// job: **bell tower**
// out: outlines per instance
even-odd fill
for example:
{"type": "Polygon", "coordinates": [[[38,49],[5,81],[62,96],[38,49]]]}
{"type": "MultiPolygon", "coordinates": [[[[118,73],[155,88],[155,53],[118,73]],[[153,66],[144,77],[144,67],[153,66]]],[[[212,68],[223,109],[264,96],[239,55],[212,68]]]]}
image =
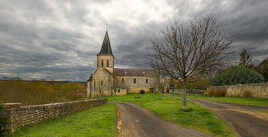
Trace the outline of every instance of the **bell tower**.
{"type": "Polygon", "coordinates": [[[106,31],[102,45],[100,52],[97,55],[97,67],[98,69],[102,69],[104,68],[108,70],[109,72],[113,73],[114,67],[114,56],[113,56],[110,42],[109,38],[108,31],[106,31]]]}

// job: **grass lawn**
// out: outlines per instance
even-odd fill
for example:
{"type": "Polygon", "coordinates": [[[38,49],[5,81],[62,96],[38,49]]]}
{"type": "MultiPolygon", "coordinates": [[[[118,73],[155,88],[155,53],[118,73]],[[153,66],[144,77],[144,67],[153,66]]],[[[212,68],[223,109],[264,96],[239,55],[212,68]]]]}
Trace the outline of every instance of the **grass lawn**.
{"type": "Polygon", "coordinates": [[[35,125],[31,127],[30,126],[22,128],[23,129],[18,129],[12,137],[115,137],[117,136],[116,121],[116,112],[117,110],[115,105],[113,104],[106,104],[101,106],[100,106],[88,109],[88,110],[70,115],[63,118],[52,120],[35,125]]]}
{"type": "Polygon", "coordinates": [[[268,106],[268,99],[254,98],[250,98],[234,97],[216,97],[200,96],[188,96],[191,98],[200,99],[214,101],[223,102],[232,103],[243,104],[247,105],[264,106],[268,106]]]}
{"type": "Polygon", "coordinates": [[[128,102],[132,103],[137,104],[153,112],[166,120],[168,120],[183,126],[187,128],[191,128],[196,129],[209,134],[220,137],[231,137],[235,136],[233,132],[226,126],[226,123],[218,118],[212,113],[206,109],[197,104],[192,103],[188,101],[188,107],[192,109],[193,110],[189,112],[185,112],[181,110],[180,111],[181,105],[181,99],[177,99],[165,96],[161,96],[160,94],[154,94],[148,93],[143,95],[139,94],[130,94],[125,96],[121,96],[107,97],[109,101],[113,101],[128,102]],[[140,98],[135,98],[135,96],[140,96],[140,98]]]}

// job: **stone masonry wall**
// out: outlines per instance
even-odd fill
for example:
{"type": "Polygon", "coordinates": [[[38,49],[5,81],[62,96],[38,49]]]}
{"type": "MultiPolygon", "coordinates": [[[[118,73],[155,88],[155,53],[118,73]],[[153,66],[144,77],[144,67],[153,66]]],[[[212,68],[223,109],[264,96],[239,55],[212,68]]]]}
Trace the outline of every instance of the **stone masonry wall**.
{"type": "MultiPolygon", "coordinates": [[[[241,84],[237,85],[223,86],[219,86],[219,88],[223,88],[222,87],[226,88],[226,96],[230,96],[243,97],[247,97],[264,98],[268,98],[268,83],[258,83],[254,84],[241,84]]],[[[218,88],[216,87],[218,86],[214,87],[212,88],[218,88]]]]}
{"type": "Polygon", "coordinates": [[[89,100],[83,100],[68,102],[60,103],[56,103],[40,105],[23,106],[22,107],[20,103],[10,103],[0,104],[0,136],[6,136],[10,135],[15,132],[16,129],[28,125],[33,125],[42,121],[56,118],[68,115],[69,114],[82,111],[92,107],[101,105],[107,102],[107,101],[108,100],[104,99],[99,100],[93,99],[89,100]]]}
{"type": "Polygon", "coordinates": [[[226,96],[232,96],[247,97],[264,98],[268,98],[268,83],[259,83],[257,84],[242,84],[230,86],[226,86],[227,90],[226,96]]]}

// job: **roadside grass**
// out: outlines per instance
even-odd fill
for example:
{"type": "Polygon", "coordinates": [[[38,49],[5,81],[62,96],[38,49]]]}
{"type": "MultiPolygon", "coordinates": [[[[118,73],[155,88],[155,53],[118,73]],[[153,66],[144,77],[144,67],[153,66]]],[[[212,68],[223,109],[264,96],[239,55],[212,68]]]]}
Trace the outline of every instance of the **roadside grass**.
{"type": "Polygon", "coordinates": [[[225,122],[212,113],[206,109],[197,104],[188,101],[188,107],[192,109],[192,111],[188,112],[183,111],[180,109],[182,104],[182,100],[169,97],[158,94],[147,93],[147,94],[140,95],[142,94],[131,94],[124,96],[119,96],[107,97],[109,101],[129,102],[132,103],[139,105],[152,112],[158,115],[164,119],[175,123],[181,125],[186,128],[190,128],[195,129],[214,136],[223,137],[234,137],[235,135],[227,126],[225,122]]]}
{"type": "Polygon", "coordinates": [[[207,100],[212,101],[223,102],[232,103],[248,105],[261,106],[268,106],[268,99],[256,98],[251,98],[235,97],[217,97],[201,96],[188,96],[188,97],[196,99],[207,100]]]}
{"type": "Polygon", "coordinates": [[[117,137],[116,120],[116,112],[117,110],[115,105],[110,103],[108,104],[104,104],[104,105],[88,109],[88,110],[70,115],[67,116],[63,118],[59,118],[54,120],[50,120],[33,126],[28,126],[21,129],[18,129],[12,137],[117,137]]]}

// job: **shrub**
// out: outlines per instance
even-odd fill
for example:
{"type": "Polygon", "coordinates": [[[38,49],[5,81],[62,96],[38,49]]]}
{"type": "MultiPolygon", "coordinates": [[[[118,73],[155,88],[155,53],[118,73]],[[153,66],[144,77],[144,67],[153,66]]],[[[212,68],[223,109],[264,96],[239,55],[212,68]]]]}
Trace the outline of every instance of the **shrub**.
{"type": "Polygon", "coordinates": [[[209,88],[207,87],[211,86],[211,84],[209,80],[204,78],[197,78],[195,79],[193,80],[195,81],[191,81],[187,82],[187,88],[192,89],[204,89],[202,90],[209,88]]]}
{"type": "Polygon", "coordinates": [[[226,92],[226,88],[222,87],[212,87],[208,88],[205,92],[204,95],[209,96],[215,96],[224,97],[225,96],[227,91],[226,92]]]}
{"type": "Polygon", "coordinates": [[[249,98],[253,97],[251,92],[247,90],[243,93],[243,97],[245,97],[249,98]]]}
{"type": "Polygon", "coordinates": [[[182,112],[190,112],[194,109],[190,108],[183,108],[185,109],[182,108],[178,109],[182,112]]]}
{"type": "MultiPolygon", "coordinates": [[[[211,82],[210,79],[205,76],[197,76],[193,77],[189,77],[187,80],[187,84],[186,85],[187,89],[199,89],[204,90],[211,86],[211,82]]],[[[176,88],[182,89],[183,88],[182,86],[182,82],[178,82],[177,84],[176,82],[176,88]]]]}
{"type": "Polygon", "coordinates": [[[260,63],[256,69],[260,74],[262,74],[266,82],[268,82],[268,58],[266,59],[260,63]]]}
{"type": "Polygon", "coordinates": [[[145,94],[145,91],[144,90],[140,90],[140,94],[145,94]]]}
{"type": "Polygon", "coordinates": [[[244,84],[249,83],[259,83],[264,82],[264,80],[263,76],[256,71],[252,69],[247,68],[243,66],[235,66],[237,67],[232,67],[219,72],[216,75],[212,80],[212,84],[217,86],[226,85],[244,84]]]}

